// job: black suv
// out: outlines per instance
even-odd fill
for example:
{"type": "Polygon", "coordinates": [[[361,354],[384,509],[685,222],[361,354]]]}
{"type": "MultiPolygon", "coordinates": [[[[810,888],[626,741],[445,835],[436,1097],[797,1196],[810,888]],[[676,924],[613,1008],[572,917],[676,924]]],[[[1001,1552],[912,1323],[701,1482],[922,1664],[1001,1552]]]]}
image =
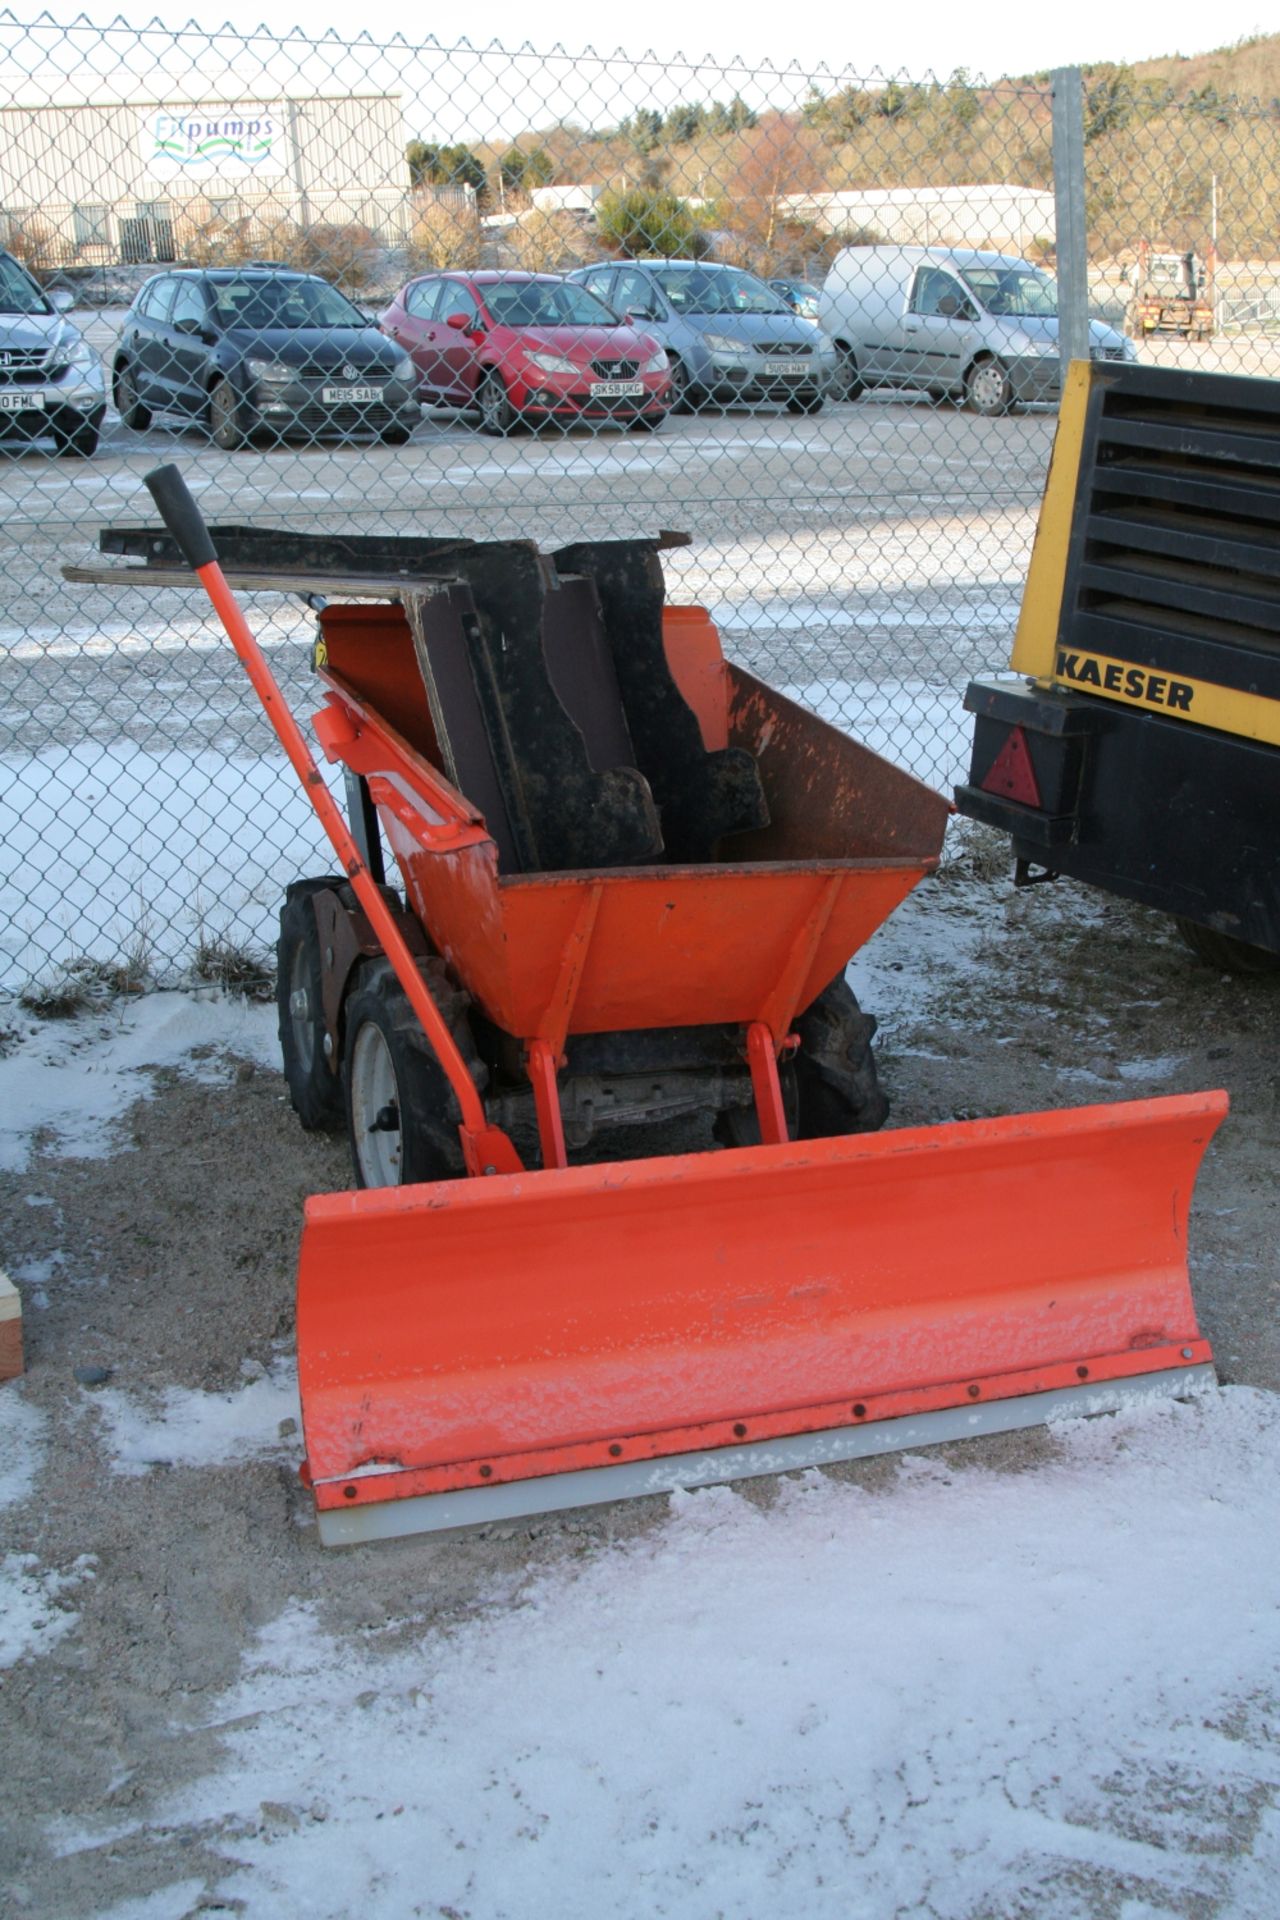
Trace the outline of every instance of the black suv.
{"type": "Polygon", "coordinates": [[[413,362],[339,291],[321,278],[264,262],[245,266],[168,272],[147,280],[125,318],[113,366],[113,396],[125,426],[141,431],[158,411],[203,419],[219,447],[234,450],[252,437],[279,439],[364,429],[395,445],[406,441],[421,414],[413,362]]]}

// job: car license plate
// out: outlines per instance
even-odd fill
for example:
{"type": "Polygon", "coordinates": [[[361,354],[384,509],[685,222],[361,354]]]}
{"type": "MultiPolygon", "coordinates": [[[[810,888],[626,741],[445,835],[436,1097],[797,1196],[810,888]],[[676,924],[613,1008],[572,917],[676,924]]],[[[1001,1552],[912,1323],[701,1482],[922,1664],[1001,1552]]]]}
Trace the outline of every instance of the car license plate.
{"type": "Polygon", "coordinates": [[[765,365],[765,373],[772,376],[801,377],[810,374],[812,364],[806,359],[796,359],[794,360],[766,360],[765,365]]]}
{"type": "Polygon", "coordinates": [[[16,392],[0,393],[0,412],[15,413],[30,410],[42,410],[44,406],[44,394],[37,389],[26,392],[16,392]]]}
{"type": "Polygon", "coordinates": [[[326,404],[366,404],[378,402],[382,397],[382,391],[379,387],[368,385],[326,387],[322,389],[322,401],[326,404]]]}
{"type": "Polygon", "coordinates": [[[590,390],[592,399],[639,398],[644,396],[645,388],[642,381],[606,381],[592,383],[590,390]]]}

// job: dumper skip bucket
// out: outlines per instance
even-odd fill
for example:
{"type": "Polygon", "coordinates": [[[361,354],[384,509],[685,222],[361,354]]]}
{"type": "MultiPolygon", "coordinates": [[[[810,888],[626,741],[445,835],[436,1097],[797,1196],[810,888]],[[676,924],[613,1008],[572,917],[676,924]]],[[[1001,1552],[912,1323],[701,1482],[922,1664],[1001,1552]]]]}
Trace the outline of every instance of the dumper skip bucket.
{"type": "Polygon", "coordinates": [[[323,1540],[330,1545],[468,1524],[823,1463],[1112,1408],[1143,1393],[1184,1391],[1213,1375],[1192,1305],[1186,1262],[1187,1211],[1200,1155],[1226,1109],[1225,1095],[1213,1093],[838,1139],[313,1198],[307,1204],[299,1273],[298,1332],[304,1434],[323,1540]]]}

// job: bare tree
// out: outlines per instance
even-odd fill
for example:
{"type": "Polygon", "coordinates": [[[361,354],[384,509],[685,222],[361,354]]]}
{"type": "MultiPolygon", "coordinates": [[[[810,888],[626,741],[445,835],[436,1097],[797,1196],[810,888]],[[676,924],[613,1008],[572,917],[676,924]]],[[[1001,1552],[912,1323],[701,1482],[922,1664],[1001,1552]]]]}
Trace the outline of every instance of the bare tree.
{"type": "Polygon", "coordinates": [[[755,253],[760,271],[775,271],[785,255],[795,251],[801,222],[784,204],[788,196],[822,189],[827,184],[822,137],[813,129],[776,113],[742,136],[737,162],[727,181],[724,197],[724,222],[755,253]]]}

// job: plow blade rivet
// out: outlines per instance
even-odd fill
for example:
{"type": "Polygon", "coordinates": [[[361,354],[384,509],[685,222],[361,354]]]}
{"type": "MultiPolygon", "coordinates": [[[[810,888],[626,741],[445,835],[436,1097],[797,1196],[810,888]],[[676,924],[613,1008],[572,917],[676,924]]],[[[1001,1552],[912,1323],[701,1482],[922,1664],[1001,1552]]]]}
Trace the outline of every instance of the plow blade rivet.
{"type": "Polygon", "coordinates": [[[482,1465],[479,1469],[479,1474],[481,1478],[487,1478],[491,1477],[493,1471],[491,1465],[482,1465]]]}
{"type": "Polygon", "coordinates": [[[348,1484],[343,1490],[345,1499],[355,1499],[357,1496],[357,1489],[354,1485],[348,1484]]]}
{"type": "Polygon", "coordinates": [[[866,1411],[865,1403],[855,1403],[852,1408],[852,1412],[855,1417],[860,1418],[865,1417],[866,1411]]]}
{"type": "Polygon", "coordinates": [[[1089,1370],[1087,1366],[1081,1365],[1076,1368],[1077,1377],[1083,1380],[1088,1378],[1089,1374],[1089,1370]]]}
{"type": "Polygon", "coordinates": [[[618,1457],[622,1454],[622,1449],[621,1445],[615,1443],[610,1445],[609,1450],[610,1455],[614,1457],[618,1457]]]}
{"type": "Polygon", "coordinates": [[[981,1389],[978,1384],[974,1383],[968,1386],[967,1391],[969,1397],[975,1399],[980,1396],[981,1389]]]}
{"type": "Polygon", "coordinates": [[[1183,1358],[1189,1361],[1193,1356],[1193,1348],[1185,1347],[1181,1350],[1183,1358]]]}
{"type": "Polygon", "coordinates": [[[735,1436],[741,1438],[745,1436],[747,1432],[746,1424],[736,1423],[733,1429],[735,1436]]]}

